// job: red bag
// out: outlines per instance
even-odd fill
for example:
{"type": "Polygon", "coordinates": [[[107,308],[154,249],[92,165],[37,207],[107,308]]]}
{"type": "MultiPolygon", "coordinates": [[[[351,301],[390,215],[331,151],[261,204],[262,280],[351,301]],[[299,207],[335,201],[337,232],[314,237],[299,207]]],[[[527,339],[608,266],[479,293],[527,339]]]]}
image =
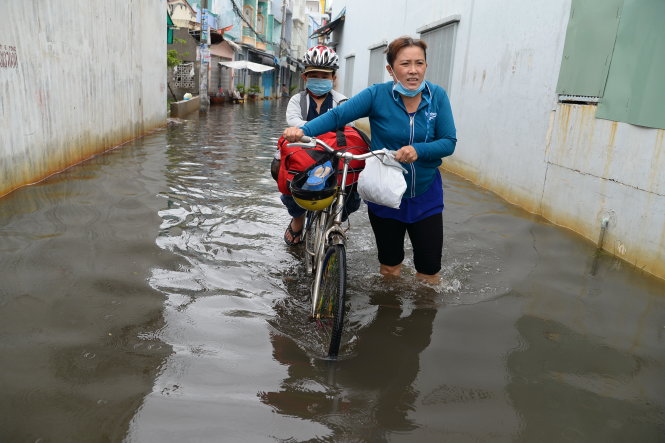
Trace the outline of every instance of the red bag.
{"type": "MultiPolygon", "coordinates": [[[[321,164],[330,159],[330,154],[321,147],[312,148],[288,147],[288,143],[282,136],[278,143],[281,159],[277,182],[279,190],[282,194],[291,195],[290,184],[295,175],[318,163],[321,164]]],[[[356,155],[369,152],[369,139],[363,132],[353,127],[346,126],[341,130],[323,134],[316,137],[335,149],[350,152],[356,155]]],[[[365,160],[351,160],[347,174],[346,187],[357,182],[359,173],[364,169],[365,160]]],[[[343,168],[343,159],[338,161],[338,184],[341,184],[341,179],[343,168]]]]}

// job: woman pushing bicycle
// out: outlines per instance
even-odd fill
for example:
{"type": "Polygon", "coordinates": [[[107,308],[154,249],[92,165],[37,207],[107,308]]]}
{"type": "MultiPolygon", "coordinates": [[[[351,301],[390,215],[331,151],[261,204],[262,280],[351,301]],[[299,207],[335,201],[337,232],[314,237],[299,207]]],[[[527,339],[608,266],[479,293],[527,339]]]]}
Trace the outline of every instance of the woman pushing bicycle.
{"type": "Polygon", "coordinates": [[[370,222],[376,239],[381,275],[399,277],[404,256],[404,239],[407,232],[412,243],[416,276],[432,283],[438,283],[441,264],[443,240],[442,212],[444,207],[442,182],[439,170],[442,158],[453,154],[456,143],[456,132],[449,100],[444,88],[424,80],[427,66],[425,42],[404,35],[392,41],[387,48],[387,69],[394,81],[370,86],[352,98],[300,127],[288,127],[282,135],[291,143],[300,140],[303,135],[316,136],[334,130],[362,117],[369,117],[372,139],[372,150],[387,148],[395,151],[395,159],[405,165],[407,187],[398,210],[367,201],[370,222]]]}

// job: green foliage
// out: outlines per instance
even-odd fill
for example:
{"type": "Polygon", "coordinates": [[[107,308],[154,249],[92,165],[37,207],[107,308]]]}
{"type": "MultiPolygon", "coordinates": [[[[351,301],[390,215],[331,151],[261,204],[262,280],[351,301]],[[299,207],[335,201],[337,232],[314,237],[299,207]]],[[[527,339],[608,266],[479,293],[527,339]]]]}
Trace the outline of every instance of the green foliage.
{"type": "Polygon", "coordinates": [[[248,93],[251,95],[258,95],[259,92],[260,94],[260,90],[259,86],[255,85],[253,86],[252,86],[248,89],[248,93]]]}
{"type": "MultiPolygon", "coordinates": [[[[167,67],[173,67],[179,65],[183,63],[182,57],[188,56],[189,54],[188,52],[184,52],[180,53],[177,49],[168,49],[167,52],[167,67]]],[[[187,40],[175,38],[173,44],[185,44],[187,40]]]]}
{"type": "Polygon", "coordinates": [[[169,50],[167,50],[167,66],[169,67],[173,67],[181,64],[183,60],[179,57],[179,54],[177,50],[173,49],[169,50]]]}
{"type": "Polygon", "coordinates": [[[244,94],[245,92],[245,88],[244,84],[238,84],[236,88],[240,94],[244,94]]]}

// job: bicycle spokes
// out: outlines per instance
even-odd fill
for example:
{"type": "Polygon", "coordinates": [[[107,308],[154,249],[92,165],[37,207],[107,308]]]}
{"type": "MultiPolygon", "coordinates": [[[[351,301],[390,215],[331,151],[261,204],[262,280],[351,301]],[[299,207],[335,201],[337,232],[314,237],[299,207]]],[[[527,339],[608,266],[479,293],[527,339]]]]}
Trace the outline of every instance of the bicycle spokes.
{"type": "Polygon", "coordinates": [[[314,317],[319,327],[319,332],[323,335],[322,340],[328,348],[328,356],[333,358],[337,355],[341,339],[344,316],[344,307],[346,272],[345,249],[343,245],[332,245],[327,248],[322,264],[322,269],[317,273],[320,277],[317,297],[313,300],[315,304],[314,317]]]}

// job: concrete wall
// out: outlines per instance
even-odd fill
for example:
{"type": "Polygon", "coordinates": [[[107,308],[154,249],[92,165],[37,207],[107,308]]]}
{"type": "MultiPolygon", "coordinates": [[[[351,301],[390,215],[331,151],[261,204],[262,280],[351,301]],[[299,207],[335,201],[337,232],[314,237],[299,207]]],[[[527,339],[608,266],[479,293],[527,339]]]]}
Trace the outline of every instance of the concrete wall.
{"type": "Polygon", "coordinates": [[[174,118],[182,118],[200,109],[200,96],[196,96],[191,99],[174,102],[170,103],[170,116],[174,118]]]}
{"type": "Polygon", "coordinates": [[[190,34],[188,28],[178,28],[173,31],[174,40],[172,44],[167,44],[167,50],[173,50],[177,51],[179,60],[180,59],[185,63],[193,63],[194,76],[193,79],[193,86],[189,88],[176,87],[174,79],[174,67],[168,68],[166,73],[169,89],[168,94],[170,98],[173,98],[172,94],[175,94],[177,100],[182,100],[185,93],[190,93],[194,95],[198,95],[200,90],[199,83],[200,76],[199,73],[199,64],[196,60],[198,43],[196,39],[190,34]]]}
{"type": "Polygon", "coordinates": [[[166,116],[166,8],[165,1],[146,2],[137,0],[119,2],[63,0],[55,2],[34,1],[5,1],[0,22],[0,45],[16,48],[17,64],[11,68],[0,67],[0,196],[20,186],[34,182],[114,146],[164,124],[166,116]]]}
{"type": "Polygon", "coordinates": [[[602,219],[610,220],[603,246],[606,250],[661,278],[665,278],[665,174],[664,131],[595,119],[596,106],[559,105],[556,90],[571,1],[526,0],[499,2],[488,0],[423,0],[419,1],[387,0],[380,3],[355,0],[336,0],[333,9],[333,17],[346,5],[346,18],[338,50],[341,60],[337,89],[344,90],[345,56],[356,54],[352,92],[357,93],[367,85],[370,46],[406,34],[418,36],[416,29],[453,16],[459,16],[450,93],[459,139],[455,154],[444,161],[445,167],[498,194],[507,200],[577,232],[594,242],[598,241],[602,219]]]}

